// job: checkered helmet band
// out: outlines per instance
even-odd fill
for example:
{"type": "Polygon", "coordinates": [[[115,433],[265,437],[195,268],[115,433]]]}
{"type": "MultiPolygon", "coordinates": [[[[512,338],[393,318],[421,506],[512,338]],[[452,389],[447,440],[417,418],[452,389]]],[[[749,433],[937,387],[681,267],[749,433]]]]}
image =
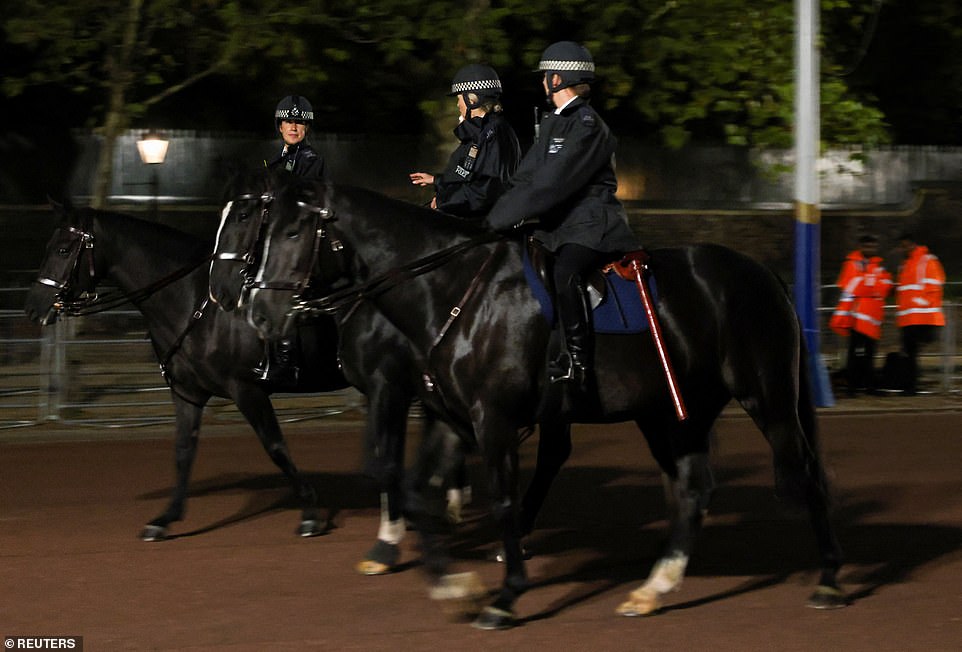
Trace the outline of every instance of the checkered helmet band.
{"type": "Polygon", "coordinates": [[[539,71],[569,71],[592,72],[596,71],[594,63],[590,61],[564,60],[542,60],[539,64],[539,71]]]}
{"type": "Polygon", "coordinates": [[[313,107],[307,98],[299,95],[291,95],[283,98],[277,105],[275,111],[275,122],[279,125],[281,121],[301,121],[309,123],[313,122],[314,118],[313,107]]]}
{"type": "Polygon", "coordinates": [[[502,89],[499,79],[482,79],[484,80],[465,81],[452,84],[451,91],[451,95],[460,94],[466,92],[486,91],[488,95],[492,92],[500,94],[502,89]]]}
{"type": "Polygon", "coordinates": [[[296,105],[295,105],[288,109],[280,109],[276,111],[275,118],[283,120],[298,120],[313,121],[314,117],[313,111],[306,110],[302,110],[296,105]]]}

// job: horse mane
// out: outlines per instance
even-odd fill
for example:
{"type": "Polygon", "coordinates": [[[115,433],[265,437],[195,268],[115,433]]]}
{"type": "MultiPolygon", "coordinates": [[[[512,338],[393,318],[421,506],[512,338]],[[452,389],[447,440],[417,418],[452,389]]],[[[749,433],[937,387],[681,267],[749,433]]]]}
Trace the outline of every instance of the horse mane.
{"type": "Polygon", "coordinates": [[[429,225],[432,231],[445,235],[474,237],[487,231],[481,219],[461,217],[388,196],[374,190],[356,186],[336,184],[328,184],[329,195],[335,210],[341,201],[383,204],[383,209],[390,212],[392,221],[398,220],[420,225],[429,225]]]}
{"type": "Polygon", "coordinates": [[[112,233],[126,235],[131,241],[148,242],[151,249],[158,252],[163,257],[173,262],[184,264],[201,260],[210,253],[212,246],[205,240],[165,224],[142,219],[125,213],[93,208],[81,208],[75,212],[81,224],[91,224],[96,220],[112,233]]]}

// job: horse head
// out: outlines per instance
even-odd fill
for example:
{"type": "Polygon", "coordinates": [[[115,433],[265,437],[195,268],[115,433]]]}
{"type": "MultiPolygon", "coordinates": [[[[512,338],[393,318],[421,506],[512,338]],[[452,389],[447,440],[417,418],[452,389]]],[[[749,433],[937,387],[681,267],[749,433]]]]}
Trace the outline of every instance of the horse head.
{"type": "Polygon", "coordinates": [[[265,337],[271,339],[282,337],[294,325],[297,302],[308,297],[309,292],[324,292],[344,277],[341,272],[343,243],[332,235],[329,227],[335,219],[334,212],[327,203],[332,190],[329,185],[319,181],[289,177],[275,180],[276,184],[264,224],[262,255],[256,276],[251,283],[249,322],[265,337]]]}
{"type": "Polygon", "coordinates": [[[226,197],[209,272],[209,296],[223,310],[230,311],[239,306],[243,306],[260,259],[263,228],[273,196],[271,190],[273,183],[271,174],[265,171],[258,172],[236,174],[227,188],[226,197]]]}
{"type": "Polygon", "coordinates": [[[84,296],[95,288],[97,277],[94,247],[93,219],[91,209],[75,209],[69,205],[62,205],[52,201],[52,207],[60,218],[60,223],[48,242],[38,275],[27,297],[25,311],[29,319],[45,325],[55,322],[61,312],[83,300],[84,296]]]}

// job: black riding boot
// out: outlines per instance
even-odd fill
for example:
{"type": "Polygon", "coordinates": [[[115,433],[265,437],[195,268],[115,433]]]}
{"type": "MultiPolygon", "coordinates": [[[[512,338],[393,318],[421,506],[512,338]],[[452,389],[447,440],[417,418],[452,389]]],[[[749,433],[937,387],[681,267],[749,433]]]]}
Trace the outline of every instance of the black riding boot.
{"type": "Polygon", "coordinates": [[[586,391],[588,375],[591,370],[591,333],[590,310],[587,297],[579,278],[575,277],[563,291],[558,293],[559,320],[565,343],[565,349],[549,366],[549,375],[551,382],[567,381],[572,383],[575,389],[582,394],[586,391]]]}
{"type": "Polygon", "coordinates": [[[295,344],[293,338],[284,338],[274,341],[268,341],[265,348],[265,359],[255,371],[261,379],[283,387],[293,387],[297,385],[298,379],[298,369],[296,365],[295,344]]]}

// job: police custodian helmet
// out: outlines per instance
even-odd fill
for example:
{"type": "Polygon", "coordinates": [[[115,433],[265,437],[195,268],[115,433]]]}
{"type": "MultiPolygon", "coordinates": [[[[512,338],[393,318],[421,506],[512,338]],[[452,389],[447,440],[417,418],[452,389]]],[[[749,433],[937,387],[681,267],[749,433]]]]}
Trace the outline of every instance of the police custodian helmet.
{"type": "Polygon", "coordinates": [[[548,79],[549,89],[552,93],[561,89],[583,83],[593,83],[595,79],[595,66],[590,53],[584,46],[572,41],[561,41],[550,45],[542,54],[538,69],[546,74],[548,79]],[[561,81],[557,86],[552,86],[551,77],[554,73],[560,76],[561,81]]]}
{"type": "Polygon", "coordinates": [[[282,121],[298,121],[303,122],[308,125],[312,124],[314,117],[313,108],[309,101],[302,96],[296,95],[291,95],[283,98],[278,104],[275,111],[275,126],[279,128],[282,121]]]}

